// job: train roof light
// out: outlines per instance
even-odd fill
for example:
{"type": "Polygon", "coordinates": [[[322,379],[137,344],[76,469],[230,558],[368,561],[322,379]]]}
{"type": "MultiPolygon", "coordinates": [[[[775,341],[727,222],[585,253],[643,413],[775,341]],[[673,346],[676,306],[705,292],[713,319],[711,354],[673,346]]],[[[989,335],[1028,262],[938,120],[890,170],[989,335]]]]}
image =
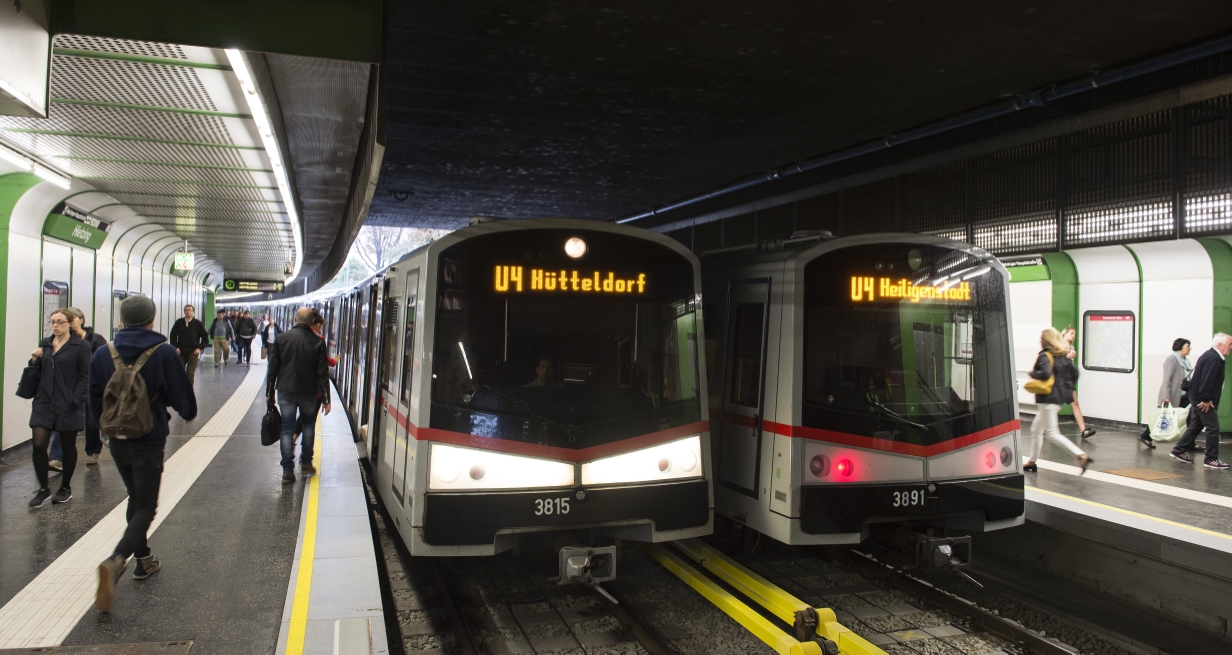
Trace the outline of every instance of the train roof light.
{"type": "Polygon", "coordinates": [[[566,242],[564,248],[567,255],[571,258],[578,259],[584,256],[588,249],[587,243],[582,239],[578,237],[571,237],[566,242]]]}

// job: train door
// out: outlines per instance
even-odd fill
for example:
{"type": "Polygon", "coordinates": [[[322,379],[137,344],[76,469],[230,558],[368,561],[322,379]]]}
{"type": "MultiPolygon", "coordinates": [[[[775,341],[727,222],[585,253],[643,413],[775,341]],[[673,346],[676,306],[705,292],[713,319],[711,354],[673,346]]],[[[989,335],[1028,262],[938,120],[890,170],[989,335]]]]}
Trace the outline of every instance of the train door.
{"type": "Polygon", "coordinates": [[[400,347],[394,349],[396,358],[400,353],[400,361],[391,361],[391,366],[401,366],[400,383],[393,405],[405,420],[396,426],[393,432],[391,462],[392,473],[391,477],[392,489],[399,501],[406,505],[405,497],[407,488],[413,488],[413,484],[409,477],[414,473],[414,467],[409,465],[411,435],[409,431],[411,412],[411,400],[414,392],[415,334],[419,272],[417,268],[406,273],[405,299],[401,313],[402,327],[400,338],[400,347]]]}
{"type": "Polygon", "coordinates": [[[717,469],[719,482],[754,498],[758,498],[762,428],[764,414],[767,331],[769,315],[770,278],[759,278],[729,282],[723,360],[717,469]]]}
{"type": "Polygon", "coordinates": [[[372,314],[368,330],[365,335],[367,341],[365,346],[366,354],[363,361],[363,404],[361,418],[361,425],[370,422],[376,401],[377,386],[376,381],[376,359],[379,353],[379,340],[381,336],[381,304],[382,300],[381,285],[374,283],[369,287],[369,304],[372,314]]]}
{"type": "Polygon", "coordinates": [[[367,294],[362,291],[357,291],[354,295],[354,301],[356,305],[356,316],[353,348],[349,400],[352,412],[356,419],[357,426],[363,426],[364,418],[360,413],[363,404],[362,395],[362,367],[366,350],[369,313],[369,305],[367,301],[367,294]]]}
{"type": "Polygon", "coordinates": [[[391,417],[390,407],[396,408],[397,396],[398,371],[397,360],[398,356],[399,308],[401,297],[401,278],[394,274],[383,282],[384,303],[378,308],[379,354],[377,362],[377,393],[379,401],[373,415],[373,424],[368,433],[367,448],[372,462],[390,459],[384,453],[389,450],[397,431],[397,413],[391,417]]]}

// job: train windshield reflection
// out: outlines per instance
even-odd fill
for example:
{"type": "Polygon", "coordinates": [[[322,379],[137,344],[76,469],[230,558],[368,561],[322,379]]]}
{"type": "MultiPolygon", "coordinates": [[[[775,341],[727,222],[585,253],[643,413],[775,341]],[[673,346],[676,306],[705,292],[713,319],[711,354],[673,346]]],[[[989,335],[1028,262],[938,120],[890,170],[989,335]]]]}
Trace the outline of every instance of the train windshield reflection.
{"type": "Polygon", "coordinates": [[[440,257],[433,359],[431,427],[450,431],[569,448],[582,448],[700,421],[696,303],[693,266],[686,258],[664,247],[629,236],[585,232],[589,248],[584,261],[570,261],[561,246],[577,231],[529,230],[473,238],[445,250],[440,257]],[[568,279],[569,290],[547,289],[547,271],[554,287],[568,279]],[[582,280],[591,281],[589,293],[582,290],[582,280]]]}
{"type": "Polygon", "coordinates": [[[953,249],[912,244],[870,244],[823,255],[806,266],[804,426],[925,446],[961,437],[1014,420],[1013,373],[1009,355],[1004,280],[986,260],[953,249]]]}

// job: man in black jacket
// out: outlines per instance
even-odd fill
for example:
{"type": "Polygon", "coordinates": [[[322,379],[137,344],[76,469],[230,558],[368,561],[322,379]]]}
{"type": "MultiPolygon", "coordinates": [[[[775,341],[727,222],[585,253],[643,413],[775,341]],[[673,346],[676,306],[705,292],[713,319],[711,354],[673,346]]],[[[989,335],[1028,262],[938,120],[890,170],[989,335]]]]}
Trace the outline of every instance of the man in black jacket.
{"type": "MultiPolygon", "coordinates": [[[[106,612],[112,604],[116,586],[130,556],[135,556],[137,563],[132,577],[140,580],[148,577],[159,569],[160,563],[152,554],[147,541],[148,531],[156,512],[169,425],[168,407],[173,407],[184,420],[192,420],[198,415],[195,394],[182,366],[162,335],[153,330],[155,305],[147,296],[133,295],[121,302],[120,315],[125,327],[116,333],[113,345],[124,364],[132,365],[146,350],[154,350],[139,372],[145,383],[153,419],[153,430],[137,439],[110,439],[109,450],[128,492],[127,527],[113,554],[99,565],[99,584],[96,597],[97,608],[106,612]]],[[[104,391],[116,369],[109,347],[99,347],[91,358],[88,379],[88,409],[96,426],[101,421],[104,391]]]]}
{"type": "Polygon", "coordinates": [[[280,450],[284,484],[294,483],[294,435],[298,411],[303,428],[300,462],[302,474],[316,473],[313,463],[315,425],[319,403],[327,415],[331,411],[328,371],[328,355],[325,341],[309,328],[313,309],[304,307],[297,310],[293,329],[279,335],[269,350],[266,401],[272,404],[276,396],[282,420],[280,450]]]}
{"type": "Polygon", "coordinates": [[[1229,465],[1219,460],[1219,441],[1220,429],[1217,412],[1225,377],[1225,358],[1232,349],[1232,336],[1218,332],[1213,339],[1212,348],[1201,355],[1193,369],[1187,394],[1191,405],[1186,430],[1171,452],[1170,456],[1185,463],[1193,463],[1193,458],[1185,452],[1195,443],[1199,430],[1204,434],[1206,446],[1204,467],[1214,469],[1228,469],[1229,465]]]}
{"type": "Polygon", "coordinates": [[[209,334],[202,322],[194,317],[195,309],[193,305],[184,305],[184,316],[175,322],[170,334],[170,344],[175,347],[181,361],[185,367],[190,384],[195,383],[195,375],[201,351],[209,345],[209,334]]]}

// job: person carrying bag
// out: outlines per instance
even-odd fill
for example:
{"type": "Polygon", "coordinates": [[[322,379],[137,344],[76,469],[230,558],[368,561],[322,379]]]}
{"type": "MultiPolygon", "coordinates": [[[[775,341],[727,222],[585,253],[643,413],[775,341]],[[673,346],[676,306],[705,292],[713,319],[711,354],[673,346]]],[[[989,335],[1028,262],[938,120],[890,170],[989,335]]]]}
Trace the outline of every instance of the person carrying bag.
{"type": "Polygon", "coordinates": [[[1036,462],[1041,452],[1044,438],[1050,438],[1077,457],[1083,473],[1093,460],[1074,443],[1060,433],[1058,423],[1058,413],[1061,405],[1072,399],[1072,381],[1075,377],[1068,367],[1074,367],[1073,363],[1067,356],[1070,348],[1056,329],[1048,327],[1041,334],[1041,350],[1024,389],[1036,395],[1037,413],[1030,429],[1035,441],[1031,457],[1023,467],[1024,471],[1033,472],[1038,470],[1036,462]]]}
{"type": "Polygon", "coordinates": [[[1163,378],[1158,392],[1156,406],[1161,409],[1154,413],[1147,426],[1139,436],[1139,441],[1149,449],[1155,449],[1154,441],[1171,441],[1179,437],[1184,431],[1188,415],[1189,400],[1187,392],[1193,368],[1187,357],[1191,349],[1190,340],[1178,338],[1173,341],[1171,355],[1165,357],[1163,363],[1163,378]]]}
{"type": "Polygon", "coordinates": [[[77,462],[76,440],[78,433],[86,428],[85,418],[88,375],[91,353],[85,342],[70,329],[73,317],[66,309],[57,309],[49,316],[52,335],[41,340],[30,361],[30,365],[40,367],[36,393],[32,399],[32,408],[29,425],[32,430],[32,460],[39,486],[34,498],[28,503],[31,508],[41,507],[49,501],[55,504],[65,503],[72,499],[71,481],[77,462]],[[56,432],[60,433],[63,452],[62,474],[59,489],[53,497],[49,487],[49,469],[48,450],[52,436],[56,432]]]}

